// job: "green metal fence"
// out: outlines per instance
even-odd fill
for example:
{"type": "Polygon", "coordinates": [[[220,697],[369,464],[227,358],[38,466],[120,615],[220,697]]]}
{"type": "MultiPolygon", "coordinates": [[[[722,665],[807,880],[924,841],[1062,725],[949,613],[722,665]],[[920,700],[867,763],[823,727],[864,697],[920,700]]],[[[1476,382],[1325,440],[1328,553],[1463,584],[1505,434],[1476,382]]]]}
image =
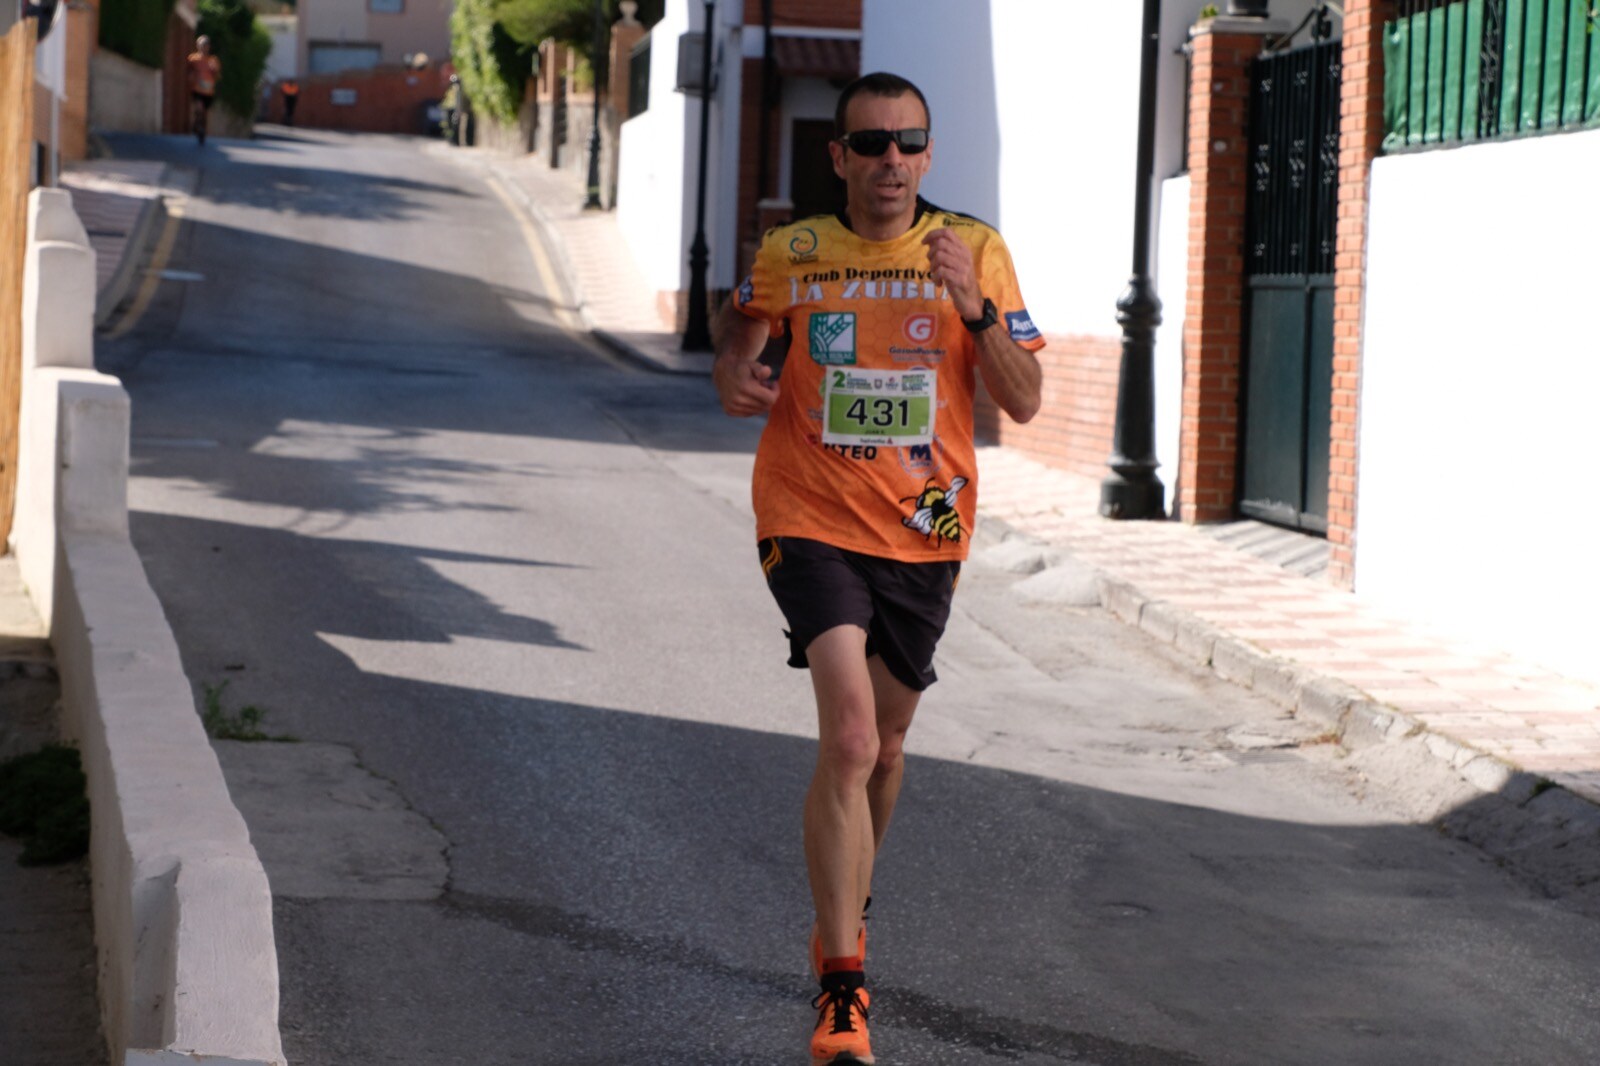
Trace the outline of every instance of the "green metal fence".
{"type": "Polygon", "coordinates": [[[1385,150],[1445,145],[1600,125],[1600,0],[1400,0],[1397,18],[1385,27],[1385,150]]]}

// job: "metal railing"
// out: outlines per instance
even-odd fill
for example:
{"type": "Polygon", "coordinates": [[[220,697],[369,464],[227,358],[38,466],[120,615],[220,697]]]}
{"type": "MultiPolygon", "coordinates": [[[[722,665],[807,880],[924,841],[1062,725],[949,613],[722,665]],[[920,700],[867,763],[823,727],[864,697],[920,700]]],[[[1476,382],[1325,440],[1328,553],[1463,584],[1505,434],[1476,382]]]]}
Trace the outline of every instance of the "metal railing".
{"type": "Polygon", "coordinates": [[[628,86],[627,117],[631,118],[643,113],[648,109],[651,47],[651,36],[647,33],[632,49],[629,56],[629,77],[628,86]]]}
{"type": "Polygon", "coordinates": [[[1600,0],[1398,0],[1396,18],[1385,27],[1385,150],[1446,145],[1600,125],[1600,0]]]}

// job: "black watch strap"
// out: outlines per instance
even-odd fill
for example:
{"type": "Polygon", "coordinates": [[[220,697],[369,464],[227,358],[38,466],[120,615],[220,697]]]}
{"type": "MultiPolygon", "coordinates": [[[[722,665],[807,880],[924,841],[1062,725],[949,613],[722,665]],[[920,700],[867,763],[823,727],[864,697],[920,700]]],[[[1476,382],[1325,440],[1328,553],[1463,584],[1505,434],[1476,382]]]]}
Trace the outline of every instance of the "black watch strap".
{"type": "Polygon", "coordinates": [[[973,319],[963,319],[963,323],[969,332],[975,334],[981,333],[997,323],[999,318],[998,309],[991,299],[985,297],[980,317],[973,319]]]}

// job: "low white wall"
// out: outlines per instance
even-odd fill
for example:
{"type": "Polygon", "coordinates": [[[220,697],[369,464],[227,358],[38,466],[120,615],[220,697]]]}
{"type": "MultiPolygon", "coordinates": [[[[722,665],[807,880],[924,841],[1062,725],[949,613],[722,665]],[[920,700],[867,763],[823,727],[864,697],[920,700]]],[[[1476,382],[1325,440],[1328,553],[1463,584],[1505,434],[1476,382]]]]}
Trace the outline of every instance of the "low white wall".
{"type": "Polygon", "coordinates": [[[119,381],[91,369],[95,260],[66,192],[42,188],[31,193],[29,246],[24,279],[24,382],[18,504],[12,544],[27,587],[47,621],[61,679],[64,730],[82,754],[91,805],[91,870],[102,1018],[112,1062],[126,1066],[210,1062],[225,1066],[281,1066],[284,1060],[278,1026],[278,980],[269,886],[196,712],[174,638],[128,537],[126,500],[130,406],[119,381]]]}
{"type": "Polygon", "coordinates": [[[1590,313],[1600,221],[1581,176],[1600,170],[1600,130],[1380,158],[1373,165],[1363,358],[1355,564],[1357,592],[1437,626],[1590,680],[1600,680],[1593,605],[1600,600],[1600,554],[1596,553],[1600,430],[1592,408],[1600,390],[1600,344],[1590,313]]]}
{"type": "Polygon", "coordinates": [[[106,49],[96,49],[92,54],[89,125],[98,130],[139,133],[161,133],[162,74],[106,49]]]}

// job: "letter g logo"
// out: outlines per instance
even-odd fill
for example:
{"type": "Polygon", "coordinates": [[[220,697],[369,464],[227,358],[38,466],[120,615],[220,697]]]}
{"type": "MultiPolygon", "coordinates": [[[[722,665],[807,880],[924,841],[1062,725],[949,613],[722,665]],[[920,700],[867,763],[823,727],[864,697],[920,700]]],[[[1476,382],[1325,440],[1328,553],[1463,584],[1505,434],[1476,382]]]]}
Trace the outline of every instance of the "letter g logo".
{"type": "Polygon", "coordinates": [[[925,344],[934,338],[937,327],[937,318],[932,314],[920,313],[908,316],[905,321],[903,329],[906,337],[915,344],[925,344]]]}

